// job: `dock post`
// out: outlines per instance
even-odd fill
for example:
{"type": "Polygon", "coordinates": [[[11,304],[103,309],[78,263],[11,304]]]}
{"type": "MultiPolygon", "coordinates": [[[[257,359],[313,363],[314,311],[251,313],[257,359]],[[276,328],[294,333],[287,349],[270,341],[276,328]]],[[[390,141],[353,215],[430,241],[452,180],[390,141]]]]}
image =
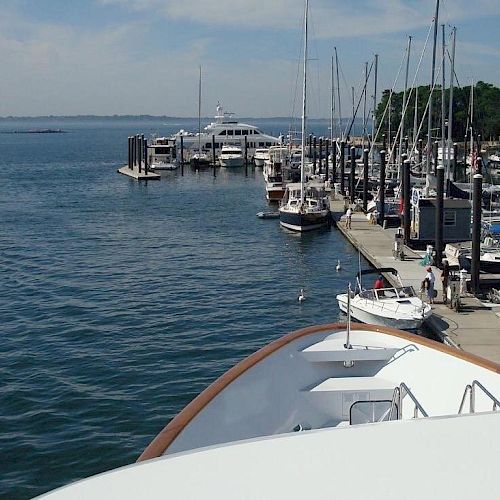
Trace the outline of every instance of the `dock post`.
{"type": "Polygon", "coordinates": [[[476,295],[479,291],[480,252],[481,229],[482,191],[482,181],[483,177],[479,172],[473,176],[473,209],[472,232],[471,277],[471,291],[476,295]]]}
{"type": "Polygon", "coordinates": [[[420,139],[418,141],[417,153],[418,151],[418,162],[420,166],[420,168],[423,160],[422,154],[423,148],[423,141],[424,140],[420,139]]]}
{"type": "Polygon", "coordinates": [[[308,156],[310,160],[312,157],[312,134],[309,134],[309,138],[308,143],[309,151],[308,156]]]}
{"type": "Polygon", "coordinates": [[[432,153],[433,157],[434,175],[437,175],[438,157],[438,151],[439,141],[435,141],[433,145],[433,149],[432,153]]]}
{"type": "Polygon", "coordinates": [[[382,150],[385,152],[387,149],[387,141],[386,134],[382,134],[382,150]]]}
{"type": "Polygon", "coordinates": [[[313,138],[313,173],[316,174],[317,155],[317,149],[316,151],[317,144],[317,140],[315,135],[313,138]]]}
{"type": "Polygon", "coordinates": [[[408,136],[405,136],[404,141],[404,152],[407,153],[408,153],[409,140],[408,136]]]}
{"type": "Polygon", "coordinates": [[[410,241],[410,192],[411,188],[410,177],[410,160],[405,158],[406,155],[404,155],[403,166],[403,216],[404,238],[404,242],[407,246],[410,241]]]}
{"type": "Polygon", "coordinates": [[[183,137],[181,134],[180,139],[180,147],[181,149],[180,154],[181,172],[182,177],[184,174],[184,144],[183,137]]]}
{"type": "Polygon", "coordinates": [[[336,139],[332,143],[332,183],[335,183],[337,179],[336,171],[337,169],[337,152],[338,144],[336,139]]]}
{"type": "Polygon", "coordinates": [[[383,149],[380,153],[380,169],[379,192],[379,200],[380,204],[379,217],[379,224],[384,228],[385,216],[385,188],[386,166],[386,159],[385,157],[386,153],[383,149]]]}
{"type": "Polygon", "coordinates": [[[247,154],[248,150],[248,140],[246,134],[244,137],[244,153],[245,171],[245,176],[248,176],[248,158],[247,154]]]}
{"type": "Polygon", "coordinates": [[[138,170],[140,174],[142,171],[142,143],[141,136],[137,133],[136,140],[137,142],[136,151],[137,160],[138,170]]]}
{"type": "Polygon", "coordinates": [[[458,148],[458,144],[454,142],[453,147],[453,160],[452,164],[453,168],[453,181],[457,183],[458,175],[457,164],[458,148]]]}
{"type": "Polygon", "coordinates": [[[364,149],[363,154],[363,209],[365,213],[367,212],[368,192],[368,157],[369,151],[368,149],[364,149]]]}
{"type": "Polygon", "coordinates": [[[318,173],[320,174],[322,173],[322,169],[323,147],[323,137],[320,137],[319,140],[319,160],[318,165],[319,165],[318,169],[318,173]]]}
{"type": "Polygon", "coordinates": [[[340,147],[340,190],[342,195],[345,195],[345,142],[341,140],[340,147]]]}
{"type": "Polygon", "coordinates": [[[350,198],[351,204],[353,204],[355,200],[355,170],[356,166],[355,159],[355,146],[353,145],[350,149],[350,166],[351,164],[350,173],[350,184],[349,188],[350,194],[350,198]]]}
{"type": "Polygon", "coordinates": [[[146,152],[146,150],[144,146],[145,144],[145,138],[144,134],[141,134],[141,142],[140,161],[140,165],[142,168],[143,164],[144,156],[146,152]]]}
{"type": "Polygon", "coordinates": [[[131,161],[132,159],[132,169],[135,167],[136,163],[136,136],[132,136],[131,139],[132,156],[131,161]]]}
{"type": "Polygon", "coordinates": [[[435,248],[436,254],[435,265],[441,268],[443,249],[443,235],[444,213],[444,165],[442,164],[437,166],[437,199],[435,221],[435,248]]]}
{"type": "Polygon", "coordinates": [[[132,153],[132,138],[130,135],[128,138],[128,168],[131,169],[133,168],[132,153]]]}
{"type": "Polygon", "coordinates": [[[149,171],[148,164],[148,143],[147,138],[144,138],[143,140],[144,154],[144,170],[146,175],[148,175],[148,169],[149,171]]]}
{"type": "Polygon", "coordinates": [[[215,142],[215,135],[212,135],[212,146],[213,164],[213,176],[216,177],[216,165],[215,142]]]}
{"type": "Polygon", "coordinates": [[[325,180],[328,181],[329,179],[329,140],[327,137],[325,140],[325,166],[326,164],[325,173],[325,180]]]}

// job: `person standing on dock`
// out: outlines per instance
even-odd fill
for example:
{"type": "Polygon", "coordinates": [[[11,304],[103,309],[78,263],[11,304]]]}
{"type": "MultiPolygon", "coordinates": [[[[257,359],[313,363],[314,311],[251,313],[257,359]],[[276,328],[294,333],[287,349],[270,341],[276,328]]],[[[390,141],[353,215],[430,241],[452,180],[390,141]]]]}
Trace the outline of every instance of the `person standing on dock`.
{"type": "Polygon", "coordinates": [[[434,293],[435,277],[432,270],[431,266],[427,267],[427,273],[425,277],[424,281],[427,281],[427,293],[429,301],[429,303],[433,304],[434,302],[434,293]]]}
{"type": "Polygon", "coordinates": [[[346,219],[346,229],[351,229],[352,210],[350,207],[349,207],[347,210],[345,215],[346,219]]]}
{"type": "Polygon", "coordinates": [[[447,302],[447,291],[449,279],[450,270],[448,260],[446,259],[442,259],[443,266],[441,274],[442,287],[443,299],[443,303],[446,304],[447,302]]]}

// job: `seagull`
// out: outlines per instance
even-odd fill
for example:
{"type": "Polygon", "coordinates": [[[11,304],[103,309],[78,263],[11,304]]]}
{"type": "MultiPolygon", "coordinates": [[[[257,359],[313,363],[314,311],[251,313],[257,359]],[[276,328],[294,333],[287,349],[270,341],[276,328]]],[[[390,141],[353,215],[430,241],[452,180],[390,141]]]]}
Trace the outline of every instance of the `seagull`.
{"type": "Polygon", "coordinates": [[[336,268],[335,268],[338,273],[341,269],[340,259],[339,261],[338,259],[337,263],[336,268]]]}
{"type": "Polygon", "coordinates": [[[306,298],[304,294],[304,289],[301,289],[300,292],[300,294],[298,298],[298,300],[301,304],[304,300],[305,301],[306,298]]]}

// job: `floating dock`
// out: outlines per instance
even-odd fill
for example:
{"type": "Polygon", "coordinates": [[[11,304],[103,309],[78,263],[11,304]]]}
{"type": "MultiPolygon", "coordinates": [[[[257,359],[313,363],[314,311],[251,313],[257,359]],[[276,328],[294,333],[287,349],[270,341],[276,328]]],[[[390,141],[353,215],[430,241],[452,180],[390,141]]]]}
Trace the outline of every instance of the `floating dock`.
{"type": "Polygon", "coordinates": [[[143,167],[140,172],[136,164],[132,169],[127,165],[117,170],[118,173],[131,177],[137,180],[160,180],[162,175],[152,172],[151,170],[145,171],[143,167]]]}
{"type": "MultiPolygon", "coordinates": [[[[440,279],[441,271],[433,266],[433,271],[436,277],[436,288],[438,295],[435,302],[432,306],[433,314],[427,324],[430,329],[446,343],[457,347],[500,364],[500,307],[495,314],[495,309],[487,307],[477,298],[470,296],[461,298],[462,308],[458,313],[446,306],[442,301],[442,287],[440,279]]],[[[331,200],[331,210],[338,229],[355,248],[375,267],[393,267],[397,269],[405,283],[414,287],[417,292],[426,273],[426,266],[419,265],[423,255],[417,253],[405,246],[404,251],[406,257],[404,261],[396,260],[393,256],[393,252],[396,229],[384,229],[378,225],[371,225],[363,212],[353,212],[351,229],[347,229],[344,222],[339,220],[344,213],[345,201],[341,198],[331,200]]],[[[389,282],[392,277],[386,276],[389,282]]]]}

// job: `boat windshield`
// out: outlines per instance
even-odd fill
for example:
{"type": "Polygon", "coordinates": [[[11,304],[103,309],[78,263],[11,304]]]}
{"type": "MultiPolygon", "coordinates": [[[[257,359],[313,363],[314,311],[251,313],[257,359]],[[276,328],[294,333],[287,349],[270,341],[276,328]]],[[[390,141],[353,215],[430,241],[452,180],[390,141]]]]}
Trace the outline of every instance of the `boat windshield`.
{"type": "Polygon", "coordinates": [[[392,288],[394,287],[389,288],[375,289],[373,291],[375,294],[377,299],[388,299],[407,298],[415,296],[415,292],[411,286],[405,286],[407,287],[392,288]]]}

